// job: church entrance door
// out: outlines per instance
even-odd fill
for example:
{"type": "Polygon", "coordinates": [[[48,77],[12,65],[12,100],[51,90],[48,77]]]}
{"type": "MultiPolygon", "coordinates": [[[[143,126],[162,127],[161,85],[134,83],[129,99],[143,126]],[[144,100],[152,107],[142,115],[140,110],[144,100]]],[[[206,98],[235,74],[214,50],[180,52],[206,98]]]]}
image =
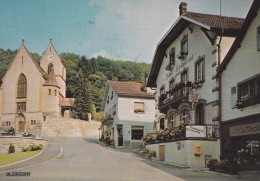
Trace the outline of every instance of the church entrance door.
{"type": "Polygon", "coordinates": [[[16,119],[17,128],[17,132],[20,133],[26,132],[25,131],[25,125],[26,121],[25,123],[25,117],[23,115],[19,115],[16,119]]]}

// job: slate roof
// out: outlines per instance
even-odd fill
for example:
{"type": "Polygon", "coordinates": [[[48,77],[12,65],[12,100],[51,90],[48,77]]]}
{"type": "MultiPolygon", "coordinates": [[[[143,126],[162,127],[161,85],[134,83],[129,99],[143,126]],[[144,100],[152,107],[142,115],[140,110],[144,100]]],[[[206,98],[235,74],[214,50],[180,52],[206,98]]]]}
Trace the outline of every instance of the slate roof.
{"type": "Polygon", "coordinates": [[[254,1],[251,6],[243,24],[240,32],[236,38],[229,51],[228,52],[220,65],[217,70],[217,76],[219,76],[226,68],[226,67],[234,55],[238,48],[240,48],[240,45],[243,40],[245,35],[246,35],[247,31],[255,17],[258,9],[260,8],[260,1],[258,0],[254,0],[254,1]]]}
{"type": "Polygon", "coordinates": [[[60,98],[59,101],[59,105],[62,107],[69,107],[73,106],[74,102],[75,102],[75,98],[60,98]]]}
{"type": "Polygon", "coordinates": [[[119,96],[140,97],[147,97],[154,98],[154,94],[148,93],[144,91],[142,91],[143,85],[141,83],[133,82],[128,82],[114,81],[108,80],[107,82],[119,96]]]}
{"type": "Polygon", "coordinates": [[[174,41],[175,41],[190,23],[196,24],[206,31],[213,31],[218,35],[236,37],[239,32],[243,23],[244,19],[242,18],[231,17],[215,15],[206,14],[191,12],[186,12],[181,15],[158,43],[154,56],[147,83],[146,87],[155,87],[156,81],[162,62],[166,50],[170,45],[174,41]]]}

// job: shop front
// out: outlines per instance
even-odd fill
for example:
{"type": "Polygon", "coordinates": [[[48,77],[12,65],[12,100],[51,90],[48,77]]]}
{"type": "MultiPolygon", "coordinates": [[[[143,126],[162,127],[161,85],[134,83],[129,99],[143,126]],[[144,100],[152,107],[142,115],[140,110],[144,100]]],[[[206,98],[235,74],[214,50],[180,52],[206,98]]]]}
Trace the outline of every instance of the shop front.
{"type": "Polygon", "coordinates": [[[224,159],[228,159],[237,162],[240,166],[240,170],[260,170],[260,116],[250,116],[252,117],[247,117],[232,121],[222,125],[223,134],[222,139],[222,155],[224,159]]]}

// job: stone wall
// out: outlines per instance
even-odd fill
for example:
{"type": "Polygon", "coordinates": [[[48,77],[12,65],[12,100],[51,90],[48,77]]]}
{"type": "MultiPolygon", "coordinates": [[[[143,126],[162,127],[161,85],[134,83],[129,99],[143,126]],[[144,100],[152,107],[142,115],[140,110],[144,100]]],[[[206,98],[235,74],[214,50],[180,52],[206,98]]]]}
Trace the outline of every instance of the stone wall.
{"type": "Polygon", "coordinates": [[[15,148],[16,152],[21,150],[22,147],[26,147],[25,148],[33,144],[38,145],[40,144],[47,145],[48,141],[43,139],[26,138],[22,137],[7,137],[3,136],[5,137],[0,137],[0,153],[8,153],[8,149],[11,143],[15,146],[15,148]]]}

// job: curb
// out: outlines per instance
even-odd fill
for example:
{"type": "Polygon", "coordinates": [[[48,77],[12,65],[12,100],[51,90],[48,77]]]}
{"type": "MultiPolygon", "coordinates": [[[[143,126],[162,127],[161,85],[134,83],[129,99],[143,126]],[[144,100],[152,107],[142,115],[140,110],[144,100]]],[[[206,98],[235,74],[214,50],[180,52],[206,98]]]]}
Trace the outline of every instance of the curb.
{"type": "MultiPolygon", "coordinates": [[[[56,157],[57,159],[59,155],[61,157],[63,153],[63,150],[61,145],[56,145],[60,147],[60,149],[59,154],[47,160],[40,162],[30,165],[18,168],[8,170],[4,171],[0,171],[0,174],[3,173],[12,171],[17,170],[24,169],[25,168],[29,168],[37,165],[42,164],[49,161],[55,159],[56,157]]],[[[38,153],[36,156],[35,154],[35,157],[39,155],[38,153]]],[[[15,163],[13,164],[15,164],[19,163],[17,162],[15,163]]],[[[24,159],[23,161],[25,161],[24,159]]]]}
{"type": "Polygon", "coordinates": [[[40,155],[41,153],[42,155],[42,153],[46,148],[48,145],[47,143],[45,147],[43,148],[45,149],[40,150],[42,151],[37,154],[33,156],[23,160],[16,162],[1,166],[0,167],[1,168],[2,168],[16,164],[21,163],[25,161],[27,161],[40,155]]]}

